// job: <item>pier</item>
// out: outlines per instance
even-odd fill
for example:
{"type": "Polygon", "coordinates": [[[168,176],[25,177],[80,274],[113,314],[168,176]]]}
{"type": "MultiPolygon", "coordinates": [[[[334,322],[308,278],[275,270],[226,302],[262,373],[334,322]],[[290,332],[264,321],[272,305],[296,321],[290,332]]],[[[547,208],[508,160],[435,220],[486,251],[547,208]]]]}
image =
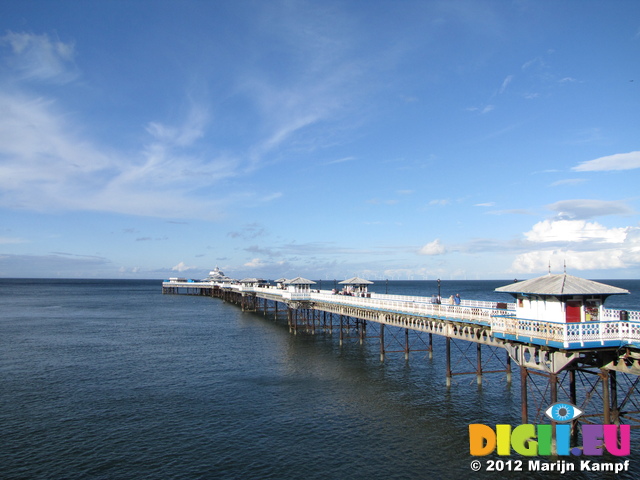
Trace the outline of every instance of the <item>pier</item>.
{"type": "Polygon", "coordinates": [[[546,276],[501,287],[495,291],[512,294],[513,303],[461,300],[442,302],[440,298],[381,294],[367,291],[369,281],[356,277],[341,282],[342,291],[314,289],[315,282],[302,278],[276,280],[273,284],[254,278],[235,281],[225,276],[216,268],[207,280],[197,281],[177,277],[162,283],[162,293],[210,296],[235,304],[243,310],[286,321],[291,333],[338,334],[338,342],[375,340],[379,345],[381,362],[391,353],[401,353],[408,361],[412,352],[423,351],[432,359],[434,354],[444,355],[445,363],[444,379],[448,388],[452,387],[452,377],[459,375],[475,375],[480,387],[485,375],[500,373],[511,383],[514,368],[519,369],[522,423],[542,423],[547,406],[563,401],[578,406],[584,413],[573,425],[574,434],[578,435],[581,424],[630,424],[632,428],[640,426],[640,400],[637,387],[640,376],[640,312],[604,308],[607,296],[629,294],[626,290],[564,274],[546,276]],[[434,335],[444,339],[444,352],[434,352],[434,335]]]}

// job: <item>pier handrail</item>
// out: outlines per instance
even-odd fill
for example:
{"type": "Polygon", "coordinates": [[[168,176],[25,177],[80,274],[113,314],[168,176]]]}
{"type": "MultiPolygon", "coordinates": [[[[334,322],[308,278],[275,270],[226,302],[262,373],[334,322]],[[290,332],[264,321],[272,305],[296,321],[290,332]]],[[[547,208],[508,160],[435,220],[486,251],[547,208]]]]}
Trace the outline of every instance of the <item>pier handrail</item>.
{"type": "Polygon", "coordinates": [[[311,292],[308,299],[329,303],[333,303],[379,310],[386,313],[391,311],[427,317],[433,317],[445,319],[475,322],[489,325],[492,315],[511,315],[514,311],[502,310],[488,307],[480,307],[465,305],[451,305],[431,304],[426,297],[414,297],[423,301],[377,298],[361,297],[345,295],[337,295],[311,292]]]}
{"type": "Polygon", "coordinates": [[[625,311],[626,321],[622,319],[621,310],[604,308],[601,321],[566,323],[524,319],[515,317],[515,304],[510,303],[463,300],[460,305],[438,304],[431,303],[431,297],[405,296],[370,293],[365,296],[357,296],[337,294],[327,290],[313,290],[291,291],[273,286],[251,286],[236,284],[217,284],[210,282],[163,282],[163,286],[170,286],[187,288],[208,287],[219,287],[245,293],[253,293],[279,297],[286,300],[331,303],[380,311],[380,321],[384,323],[384,314],[398,313],[455,322],[466,322],[487,326],[496,338],[507,338],[529,343],[544,344],[561,348],[571,348],[625,345],[640,346],[640,311],[625,311]]]}

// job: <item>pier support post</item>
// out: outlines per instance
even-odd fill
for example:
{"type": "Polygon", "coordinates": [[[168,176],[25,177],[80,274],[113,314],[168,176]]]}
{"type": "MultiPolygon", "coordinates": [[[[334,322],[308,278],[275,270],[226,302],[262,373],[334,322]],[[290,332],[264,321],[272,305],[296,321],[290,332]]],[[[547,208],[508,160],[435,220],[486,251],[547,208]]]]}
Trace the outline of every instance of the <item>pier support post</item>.
{"type": "MultiPolygon", "coordinates": [[[[576,377],[576,371],[572,369],[568,371],[569,383],[569,395],[571,404],[577,405],[576,377]]],[[[571,422],[571,439],[570,441],[572,446],[577,445],[578,439],[578,429],[577,427],[578,423],[577,419],[571,422]]]]}
{"type": "Polygon", "coordinates": [[[599,376],[600,376],[602,385],[602,392],[603,414],[603,423],[607,425],[611,423],[611,405],[610,401],[609,378],[609,371],[605,369],[601,369],[599,376]]]}
{"type": "MultiPolygon", "coordinates": [[[[555,404],[558,400],[558,378],[557,374],[551,373],[549,375],[550,399],[550,403],[551,405],[555,404]]],[[[551,422],[552,428],[552,452],[557,452],[557,442],[555,430],[556,422],[552,420],[551,422]]]]}
{"type": "Polygon", "coordinates": [[[433,334],[431,333],[428,334],[429,338],[429,359],[432,360],[433,358],[433,334]]]}
{"type": "Polygon", "coordinates": [[[339,339],[339,345],[342,346],[343,344],[343,335],[344,337],[343,328],[343,316],[341,313],[340,318],[339,339]]]}
{"type": "Polygon", "coordinates": [[[407,328],[405,328],[405,351],[404,349],[405,357],[405,361],[408,361],[409,359],[410,344],[409,343],[409,329],[407,328]]]}
{"type": "Polygon", "coordinates": [[[449,387],[451,386],[452,371],[451,370],[451,348],[450,344],[451,342],[451,338],[447,336],[445,344],[446,348],[445,350],[446,368],[446,386],[449,387]]]}
{"type": "Polygon", "coordinates": [[[482,384],[482,352],[481,347],[483,346],[479,343],[476,344],[477,352],[477,383],[480,387],[482,384]]]}
{"type": "Polygon", "coordinates": [[[385,345],[384,334],[385,324],[381,323],[380,326],[380,361],[384,363],[385,355],[385,345]]]}
{"type": "Polygon", "coordinates": [[[287,306],[287,319],[289,328],[289,332],[292,333],[293,331],[293,312],[291,307],[289,306],[287,306]]]}
{"type": "Polygon", "coordinates": [[[611,420],[613,424],[620,424],[619,419],[619,411],[617,391],[617,373],[614,369],[609,372],[610,385],[611,407],[611,420]]]}
{"type": "Polygon", "coordinates": [[[528,373],[526,367],[520,365],[521,387],[521,404],[522,424],[528,424],[528,384],[528,373]]]}
{"type": "Polygon", "coordinates": [[[512,380],[512,373],[511,358],[508,352],[506,354],[506,382],[510,384],[512,380]]]}

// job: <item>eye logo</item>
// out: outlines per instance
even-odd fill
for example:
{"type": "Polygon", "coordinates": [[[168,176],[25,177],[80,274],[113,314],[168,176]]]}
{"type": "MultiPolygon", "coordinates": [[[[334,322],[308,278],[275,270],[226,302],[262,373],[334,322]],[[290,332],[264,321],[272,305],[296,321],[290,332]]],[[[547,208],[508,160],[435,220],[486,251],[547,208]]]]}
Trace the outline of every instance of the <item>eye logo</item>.
{"type": "Polygon", "coordinates": [[[552,405],[545,411],[545,414],[552,420],[556,422],[563,423],[569,422],[579,417],[583,412],[578,408],[572,405],[567,403],[563,403],[559,402],[552,405]]]}

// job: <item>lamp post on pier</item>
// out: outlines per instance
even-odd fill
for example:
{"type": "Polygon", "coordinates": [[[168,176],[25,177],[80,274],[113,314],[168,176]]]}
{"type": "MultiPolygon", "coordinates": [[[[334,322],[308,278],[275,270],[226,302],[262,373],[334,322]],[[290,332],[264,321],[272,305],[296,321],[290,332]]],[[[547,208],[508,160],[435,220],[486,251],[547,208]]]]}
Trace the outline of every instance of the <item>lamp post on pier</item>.
{"type": "Polygon", "coordinates": [[[437,281],[438,291],[438,295],[437,300],[438,298],[438,303],[441,303],[441,281],[438,277],[437,281]]]}

